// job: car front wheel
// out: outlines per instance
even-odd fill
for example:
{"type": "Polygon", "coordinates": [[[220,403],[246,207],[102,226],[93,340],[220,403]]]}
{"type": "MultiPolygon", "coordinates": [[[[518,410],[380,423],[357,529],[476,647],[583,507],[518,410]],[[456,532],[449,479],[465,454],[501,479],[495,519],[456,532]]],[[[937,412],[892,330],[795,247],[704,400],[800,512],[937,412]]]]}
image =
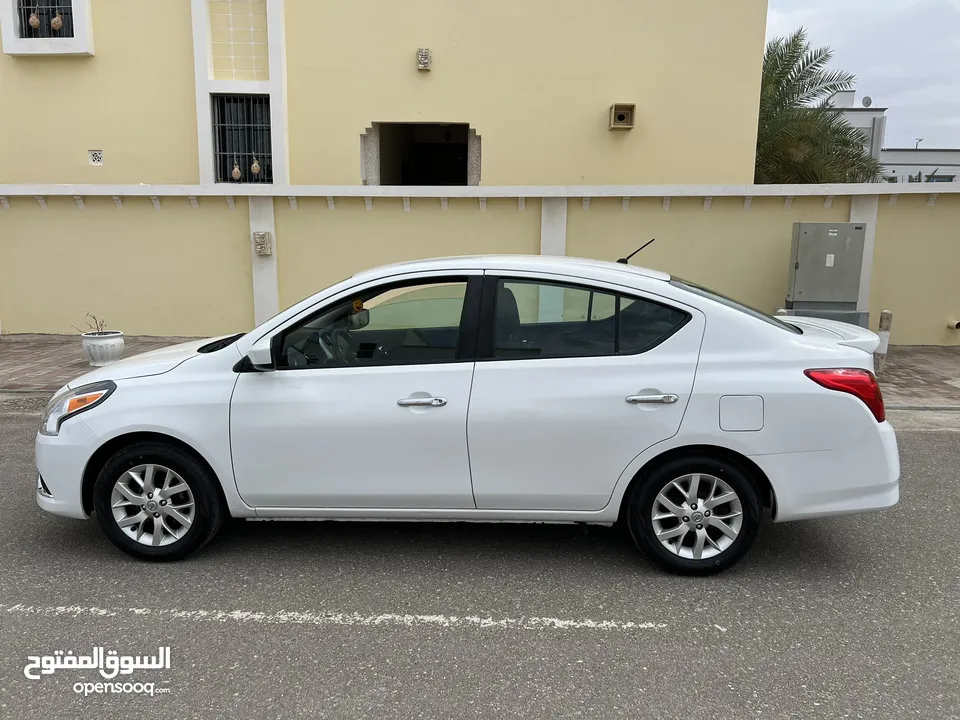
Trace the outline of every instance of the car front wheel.
{"type": "Polygon", "coordinates": [[[118,548],[137,558],[156,561],[178,560],[202,547],[215,535],[223,520],[223,512],[212,474],[193,455],[178,448],[160,443],[139,443],[123,449],[110,458],[100,472],[94,487],[94,501],[97,518],[106,535],[118,548]]]}
{"type": "Polygon", "coordinates": [[[718,572],[735,564],[746,554],[753,542],[758,528],[760,512],[759,494],[753,480],[736,465],[716,458],[704,456],[674,459],[656,468],[633,492],[627,507],[627,523],[634,542],[647,557],[670,571],[683,574],[700,575],[718,572]]]}

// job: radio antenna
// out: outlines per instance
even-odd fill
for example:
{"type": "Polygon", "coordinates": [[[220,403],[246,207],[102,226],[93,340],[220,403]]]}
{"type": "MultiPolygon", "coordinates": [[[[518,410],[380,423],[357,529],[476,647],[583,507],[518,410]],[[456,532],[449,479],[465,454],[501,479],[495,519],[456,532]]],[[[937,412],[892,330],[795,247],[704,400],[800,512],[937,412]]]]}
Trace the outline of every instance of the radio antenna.
{"type": "Polygon", "coordinates": [[[621,258],[616,261],[618,263],[625,264],[629,264],[629,260],[638,253],[654,242],[655,242],[655,238],[652,239],[644,244],[628,256],[621,258]]]}

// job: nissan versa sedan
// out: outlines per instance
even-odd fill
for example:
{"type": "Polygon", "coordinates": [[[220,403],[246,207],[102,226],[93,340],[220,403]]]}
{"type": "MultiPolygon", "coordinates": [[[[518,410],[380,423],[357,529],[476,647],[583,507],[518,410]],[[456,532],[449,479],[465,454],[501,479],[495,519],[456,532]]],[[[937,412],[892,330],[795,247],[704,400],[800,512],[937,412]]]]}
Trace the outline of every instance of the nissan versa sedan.
{"type": "Polygon", "coordinates": [[[289,308],[247,334],[183,344],[130,358],[88,373],[65,386],[47,405],[36,440],[37,502],[45,510],[76,519],[94,516],[119,549],[145,560],[179,560],[210,542],[226,518],[383,519],[623,524],[646,557],[673,572],[702,575],[732,566],[748,551],[765,508],[777,522],[869,511],[893,506],[899,498],[899,453],[872,367],[878,336],[859,327],[816,318],[773,318],[680,278],[624,264],[555,257],[491,256],[438,259],[387,266],[357,274],[289,308]]]}

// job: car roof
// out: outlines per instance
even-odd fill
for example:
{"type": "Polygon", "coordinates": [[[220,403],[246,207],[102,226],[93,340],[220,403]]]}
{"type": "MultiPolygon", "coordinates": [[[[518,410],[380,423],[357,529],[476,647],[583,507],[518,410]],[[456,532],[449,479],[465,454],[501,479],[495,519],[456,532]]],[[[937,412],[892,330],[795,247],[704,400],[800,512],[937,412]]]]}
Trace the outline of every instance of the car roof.
{"type": "Polygon", "coordinates": [[[355,274],[354,278],[373,277],[383,275],[385,271],[419,272],[424,271],[438,271],[462,269],[476,269],[506,271],[557,272],[566,274],[594,276],[598,272],[626,273],[662,281],[670,281],[671,275],[657,270],[608,261],[562,256],[538,255],[480,255],[445,257],[403,262],[385,265],[355,274]]]}

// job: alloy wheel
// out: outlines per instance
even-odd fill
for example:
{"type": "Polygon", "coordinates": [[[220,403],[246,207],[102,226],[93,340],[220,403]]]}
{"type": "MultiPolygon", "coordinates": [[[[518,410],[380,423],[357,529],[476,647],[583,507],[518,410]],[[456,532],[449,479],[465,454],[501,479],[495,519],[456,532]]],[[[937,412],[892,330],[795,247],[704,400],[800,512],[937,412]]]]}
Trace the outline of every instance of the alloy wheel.
{"type": "Polygon", "coordinates": [[[117,479],[111,492],[111,507],[117,526],[132,539],[141,544],[155,547],[172,544],[185,536],[194,522],[196,507],[194,496],[189,486],[179,474],[167,467],[157,464],[145,464],[130,468],[117,479]]]}
{"type": "Polygon", "coordinates": [[[740,498],[730,485],[714,475],[698,473],[684,475],[668,482],[656,496],[651,513],[652,527],[657,539],[668,551],[682,558],[697,560],[713,558],[727,550],[737,538],[743,525],[743,509],[740,498]]]}

